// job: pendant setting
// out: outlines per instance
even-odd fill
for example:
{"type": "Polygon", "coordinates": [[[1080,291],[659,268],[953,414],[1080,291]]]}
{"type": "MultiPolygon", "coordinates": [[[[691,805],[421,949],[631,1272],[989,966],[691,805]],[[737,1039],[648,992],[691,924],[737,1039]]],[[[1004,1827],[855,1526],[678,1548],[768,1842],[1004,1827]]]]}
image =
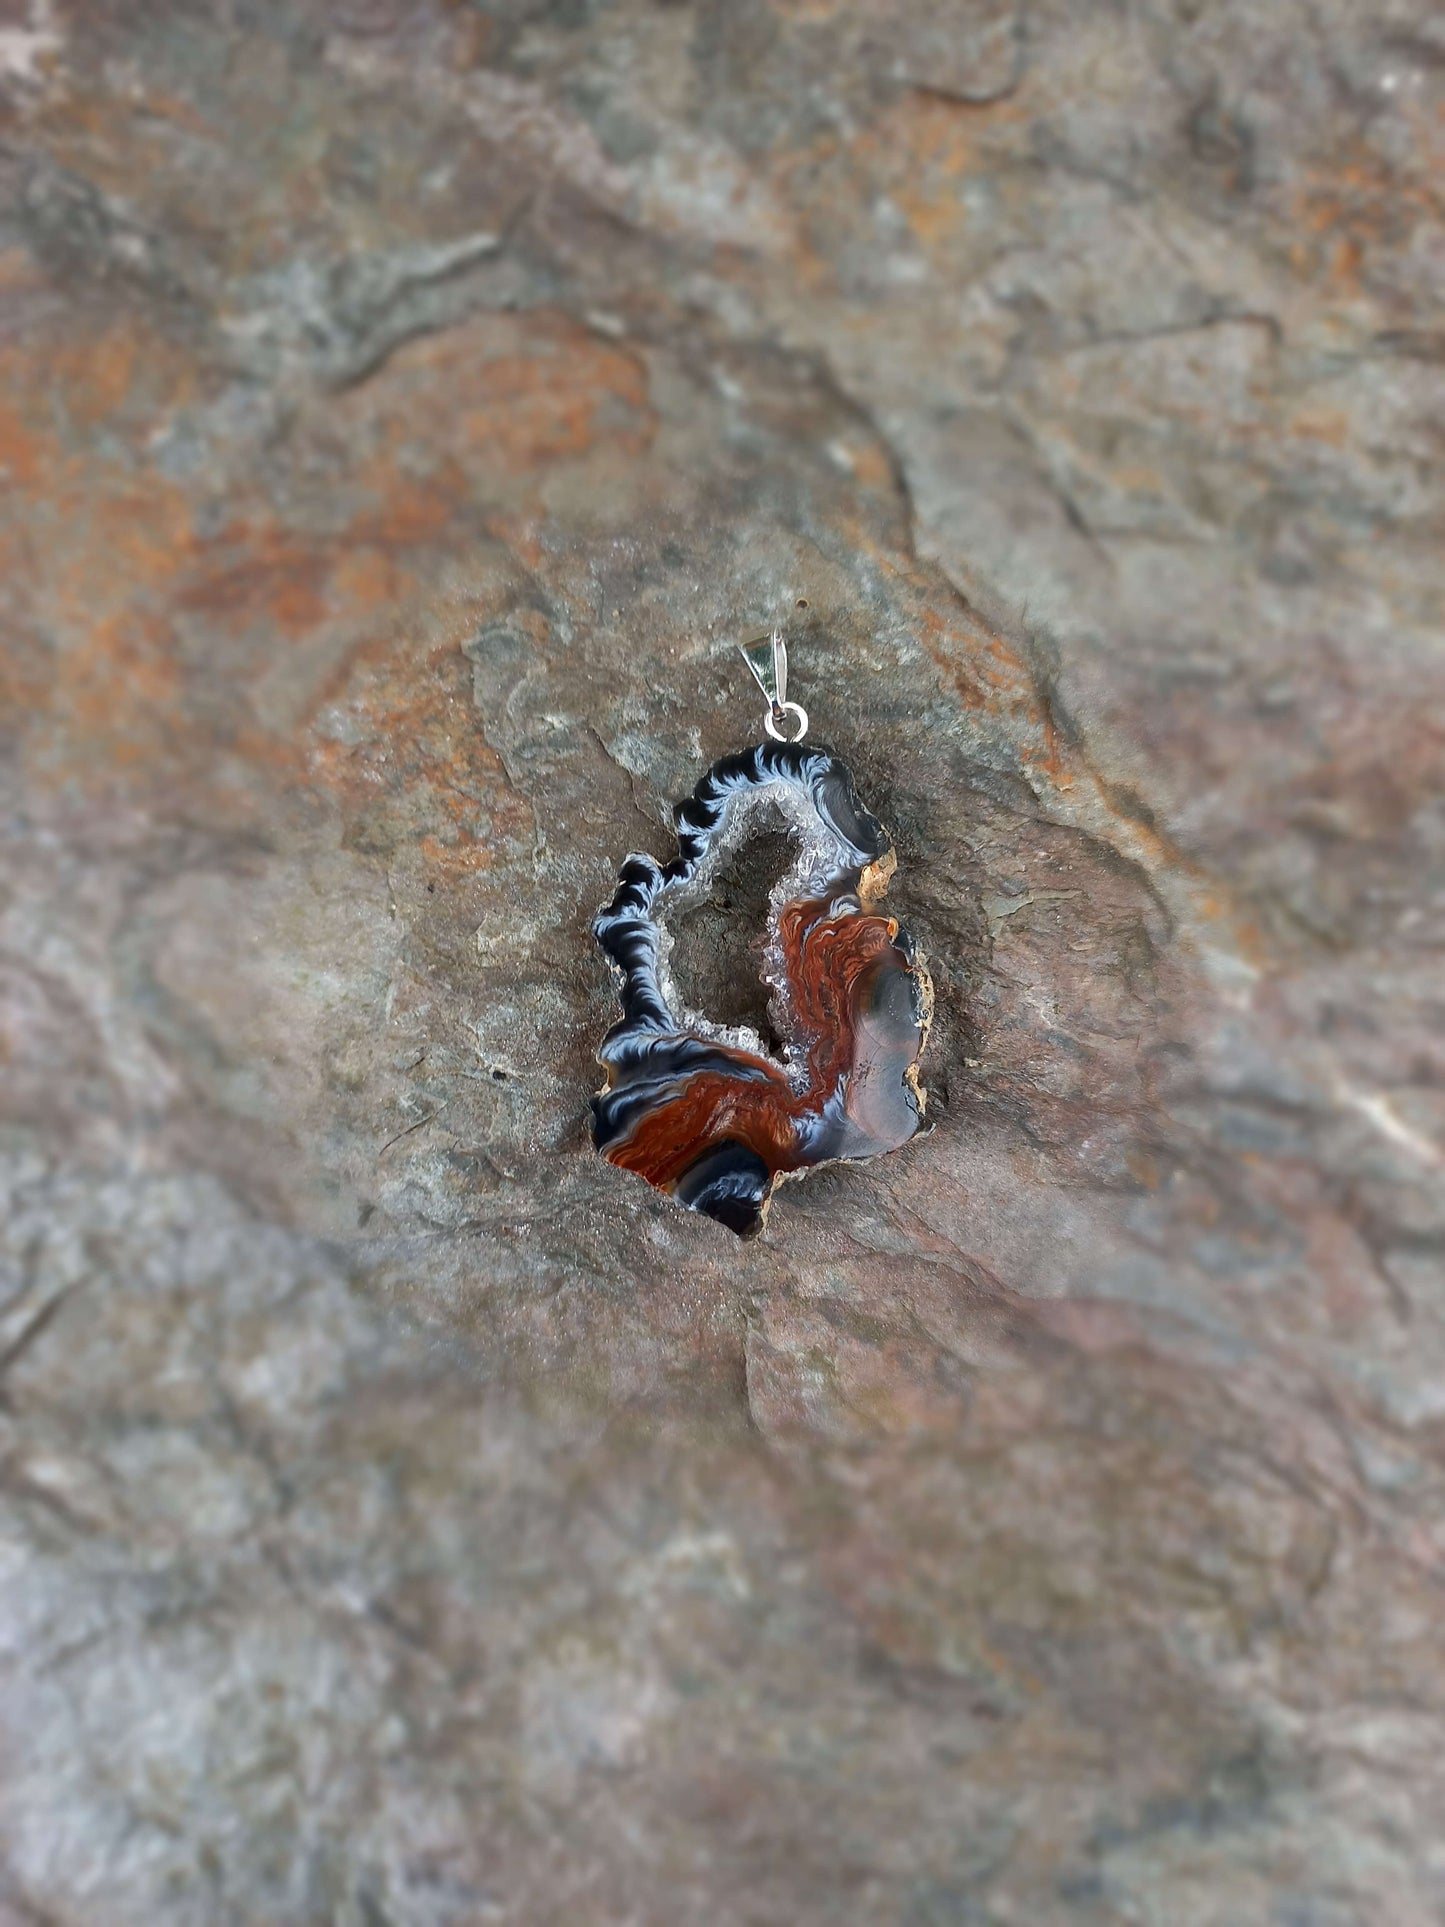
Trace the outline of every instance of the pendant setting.
{"type": "Polygon", "coordinates": [[[932,989],[921,955],[896,920],[877,908],[897,864],[888,834],[860,801],[849,768],[825,748],[803,745],[809,717],[787,694],[787,646],[777,630],[740,646],[767,702],[766,742],[716,762],[674,812],[679,854],[665,865],[640,853],[626,857],[613,898],[594,919],[593,934],[617,976],[623,1014],[598,1047],[607,1082],[592,1102],[594,1145],[606,1158],[746,1238],[760,1233],[776,1182],[828,1162],[869,1158],[900,1147],[923,1129],[925,1098],[917,1073],[932,1014],[932,989]],[[706,897],[721,862],[747,835],[780,822],[792,839],[795,859],[771,892],[761,972],[770,990],[769,1014],[784,1051],[779,1059],[750,1027],[722,1027],[681,1005],[668,966],[673,941],[662,917],[706,897]]]}

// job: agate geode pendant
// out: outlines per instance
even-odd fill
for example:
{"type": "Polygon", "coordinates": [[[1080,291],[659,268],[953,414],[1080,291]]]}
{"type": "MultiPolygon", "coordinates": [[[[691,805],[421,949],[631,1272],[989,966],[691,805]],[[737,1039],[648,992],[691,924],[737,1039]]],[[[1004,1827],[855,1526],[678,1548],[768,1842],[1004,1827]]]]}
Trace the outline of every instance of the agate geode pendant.
{"type": "Polygon", "coordinates": [[[896,863],[886,832],[859,800],[848,767],[823,748],[780,740],[720,760],[675,811],[680,854],[664,865],[643,854],[626,858],[614,897],[593,923],[597,941],[619,975],[623,1015],[599,1047],[608,1082],[593,1101],[594,1141],[606,1158],[747,1238],[761,1231],[773,1188],[780,1179],[830,1161],[869,1158],[902,1146],[922,1127],[924,1099],[917,1076],[932,1006],[932,988],[913,942],[878,906],[896,863]],[[672,941],[662,916],[706,895],[723,855],[750,834],[780,825],[790,832],[795,860],[772,892],[761,961],[781,1057],[753,1030],[717,1026],[679,1003],[667,966],[672,941]]]}

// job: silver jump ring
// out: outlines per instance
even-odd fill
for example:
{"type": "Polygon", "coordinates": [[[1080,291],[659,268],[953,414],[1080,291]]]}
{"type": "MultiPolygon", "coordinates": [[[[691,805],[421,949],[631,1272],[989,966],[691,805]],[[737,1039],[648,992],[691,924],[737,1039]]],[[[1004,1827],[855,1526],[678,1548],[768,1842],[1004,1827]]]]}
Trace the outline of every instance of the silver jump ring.
{"type": "Polygon", "coordinates": [[[801,741],[807,733],[809,722],[806,710],[795,701],[780,701],[765,713],[765,727],[769,736],[778,741],[796,743],[801,741]],[[777,725],[777,718],[788,714],[795,718],[798,726],[795,735],[788,737],[777,725]]]}

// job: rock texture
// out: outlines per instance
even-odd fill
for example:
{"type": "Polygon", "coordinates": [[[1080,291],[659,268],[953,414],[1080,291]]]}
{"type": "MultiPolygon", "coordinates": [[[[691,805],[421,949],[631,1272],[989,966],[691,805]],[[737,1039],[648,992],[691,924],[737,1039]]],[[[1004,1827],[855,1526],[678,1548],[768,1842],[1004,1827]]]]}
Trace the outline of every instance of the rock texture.
{"type": "MultiPolygon", "coordinates": [[[[206,1923],[467,1924],[1425,1927],[1445,1917],[1445,844],[1441,30],[1422,0],[1084,0],[216,0],[0,0],[0,728],[5,758],[0,943],[5,1268],[0,1286],[0,1919],[9,1927],[206,1923]],[[589,1151],[585,1114],[614,997],[587,930],[629,847],[670,853],[663,812],[759,720],[732,639],[786,617],[798,694],[899,847],[890,905],[930,958],[930,1135],[888,1158],[784,1188],[759,1244],[686,1215],[589,1151]]],[[[762,1005],[750,948],[773,876],[761,852],[699,909],[674,958],[688,1000],[743,1023],[762,1005]]]]}

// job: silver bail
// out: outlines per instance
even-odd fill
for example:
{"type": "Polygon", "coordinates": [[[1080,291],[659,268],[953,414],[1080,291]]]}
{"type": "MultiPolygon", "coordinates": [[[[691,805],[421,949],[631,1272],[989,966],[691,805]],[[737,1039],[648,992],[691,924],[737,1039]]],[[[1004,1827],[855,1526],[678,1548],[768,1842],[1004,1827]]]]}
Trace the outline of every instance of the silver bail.
{"type": "Polygon", "coordinates": [[[788,663],[786,645],[780,630],[775,628],[770,631],[760,632],[739,645],[739,651],[773,712],[780,709],[787,701],[787,673],[788,663]]]}
{"type": "Polygon", "coordinates": [[[737,647],[769,705],[764,723],[768,734],[778,741],[801,741],[808,728],[808,718],[801,706],[787,699],[788,660],[786,644],[780,629],[776,628],[750,637],[737,647]],[[796,734],[787,737],[779,726],[789,717],[796,719],[796,734]]]}

